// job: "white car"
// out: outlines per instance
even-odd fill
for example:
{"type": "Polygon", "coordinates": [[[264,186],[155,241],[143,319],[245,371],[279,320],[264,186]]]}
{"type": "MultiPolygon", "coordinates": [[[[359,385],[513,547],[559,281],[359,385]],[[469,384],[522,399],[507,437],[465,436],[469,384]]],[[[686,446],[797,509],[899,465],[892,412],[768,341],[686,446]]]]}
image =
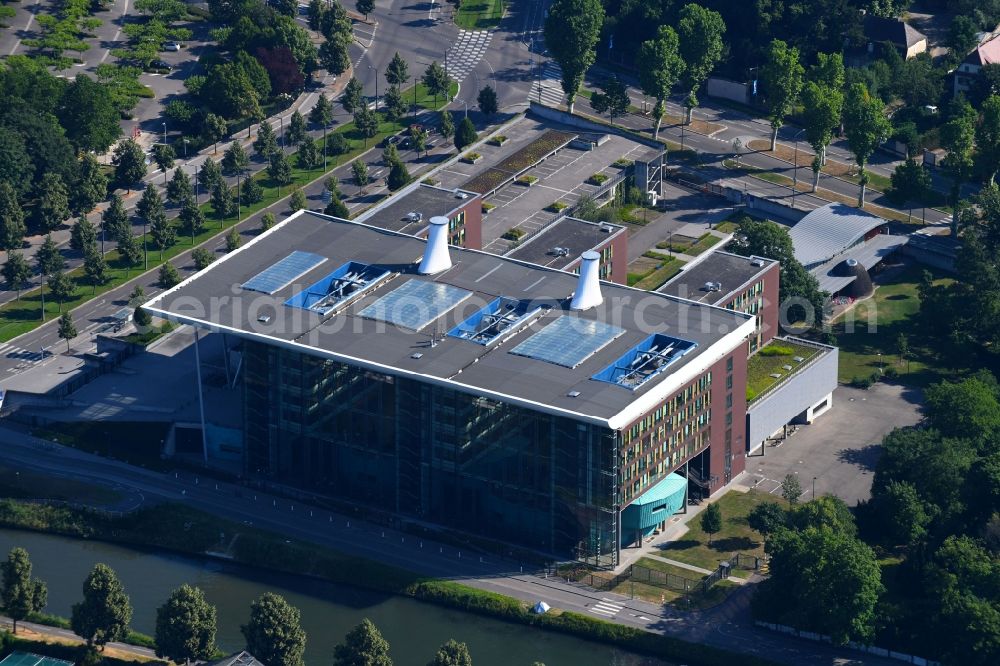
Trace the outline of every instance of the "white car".
{"type": "Polygon", "coordinates": [[[164,51],[179,52],[181,49],[181,45],[176,42],[169,42],[164,45],[164,51]]]}

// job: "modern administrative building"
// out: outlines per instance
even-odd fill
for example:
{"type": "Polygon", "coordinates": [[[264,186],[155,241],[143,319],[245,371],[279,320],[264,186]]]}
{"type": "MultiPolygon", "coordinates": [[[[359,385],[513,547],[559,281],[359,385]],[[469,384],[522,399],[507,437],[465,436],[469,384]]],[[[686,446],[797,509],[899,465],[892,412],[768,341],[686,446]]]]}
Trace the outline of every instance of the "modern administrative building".
{"type": "Polygon", "coordinates": [[[755,332],[755,317],[720,307],[598,281],[599,254],[583,253],[580,276],[478,251],[447,246],[447,218],[432,218],[427,240],[302,210],[148,303],[146,309],[161,316],[239,337],[243,350],[246,473],[561,556],[615,565],[620,551],[663,523],[684,504],[687,464],[694,462],[724,485],[744,470],[747,341],[755,332]]]}

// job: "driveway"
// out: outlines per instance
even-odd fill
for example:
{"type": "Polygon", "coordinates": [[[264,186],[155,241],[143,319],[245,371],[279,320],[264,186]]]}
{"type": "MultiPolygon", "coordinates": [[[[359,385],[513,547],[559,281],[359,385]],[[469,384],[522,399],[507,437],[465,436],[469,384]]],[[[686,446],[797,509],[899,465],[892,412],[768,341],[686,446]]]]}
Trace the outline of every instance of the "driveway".
{"type": "Polygon", "coordinates": [[[763,455],[756,454],[747,459],[745,484],[776,495],[781,493],[780,484],[787,474],[797,475],[804,491],[802,501],[812,499],[814,477],[816,495],[831,494],[841,498],[849,505],[869,499],[874,471],[880,452],[881,441],[892,429],[916,424],[921,418],[921,395],[907,387],[882,383],[865,390],[841,386],[834,391],[832,409],[810,425],[803,426],[781,443],[766,445],[763,455]]]}

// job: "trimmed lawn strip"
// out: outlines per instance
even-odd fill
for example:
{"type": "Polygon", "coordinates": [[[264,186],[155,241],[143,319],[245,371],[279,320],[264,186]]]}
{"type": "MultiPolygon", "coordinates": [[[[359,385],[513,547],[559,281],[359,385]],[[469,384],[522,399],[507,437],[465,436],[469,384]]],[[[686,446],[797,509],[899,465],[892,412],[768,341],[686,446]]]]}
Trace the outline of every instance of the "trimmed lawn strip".
{"type": "Polygon", "coordinates": [[[483,30],[498,27],[504,13],[504,0],[463,0],[459,5],[455,15],[455,22],[458,27],[470,30],[483,30]]]}
{"type": "MultiPolygon", "coordinates": [[[[747,515],[757,505],[764,502],[776,502],[785,507],[786,503],[782,498],[752,490],[745,492],[731,490],[714,502],[720,506],[723,520],[723,529],[712,537],[712,545],[708,546],[709,536],[702,531],[699,517],[687,522],[688,532],[676,540],[664,544],[661,549],[664,557],[714,571],[721,561],[729,560],[737,553],[759,556],[763,556],[764,552],[760,536],[747,525],[747,515]]],[[[744,578],[748,575],[746,571],[733,569],[733,574],[744,578]]]]}
{"type": "Polygon", "coordinates": [[[655,290],[661,286],[680,271],[683,264],[680,260],[674,258],[670,258],[661,262],[657,268],[644,276],[632,286],[640,289],[651,290],[655,290]]]}
{"type": "Polygon", "coordinates": [[[776,339],[767,344],[748,360],[747,381],[746,393],[748,402],[753,400],[762,393],[774,386],[783,382],[795,374],[796,368],[803,365],[811,358],[820,352],[817,348],[776,339]],[[804,361],[796,362],[792,359],[797,356],[802,357],[804,361]],[[791,365],[793,370],[785,371],[783,365],[791,365]],[[777,379],[771,374],[781,374],[777,379]],[[773,354],[769,352],[782,352],[773,354]]]}
{"type": "MultiPolygon", "coordinates": [[[[259,211],[290,195],[294,188],[305,186],[373,148],[387,136],[403,130],[409,123],[384,121],[379,123],[379,133],[368,141],[367,146],[352,122],[345,123],[330,133],[343,133],[348,138],[349,152],[336,156],[328,156],[328,169],[301,170],[297,165],[296,153],[288,156],[292,165],[293,183],[281,186],[280,198],[278,186],[268,178],[265,169],[251,176],[263,185],[264,197],[261,202],[242,206],[238,215],[229,216],[221,220],[213,214],[210,202],[201,203],[200,208],[205,213],[206,225],[194,238],[178,233],[177,243],[159,252],[148,233],[145,246],[148,256],[149,270],[157,270],[163,263],[220,235],[233,225],[243,221],[259,211]]],[[[147,272],[146,268],[132,268],[127,270],[116,249],[104,254],[109,266],[110,280],[104,284],[96,286],[84,284],[84,271],[82,265],[66,273],[76,283],[73,295],[68,301],[58,305],[50,296],[45,301],[45,321],[57,318],[62,310],[71,310],[147,272]]],[[[21,298],[0,306],[0,342],[7,342],[40,326],[42,292],[41,287],[22,292],[21,298]]],[[[416,87],[418,107],[433,109],[434,98],[421,83],[416,87]]],[[[452,90],[457,92],[457,84],[452,84],[452,90]]],[[[412,87],[403,93],[412,93],[412,87]]]]}
{"type": "Polygon", "coordinates": [[[559,632],[676,662],[713,666],[727,666],[737,661],[746,666],[772,666],[772,662],[750,655],[742,655],[589,617],[578,613],[554,609],[545,615],[534,615],[527,603],[495,593],[472,588],[453,582],[425,578],[413,573],[297,540],[287,540],[280,535],[219,518],[182,505],[169,503],[140,510],[124,517],[112,519],[88,512],[62,508],[24,504],[10,500],[0,500],[0,525],[11,528],[24,529],[166,549],[201,556],[207,551],[221,549],[241,564],[319,578],[333,582],[405,596],[495,618],[559,632]],[[219,543],[220,531],[227,535],[226,544],[219,543]]]}
{"type": "Polygon", "coordinates": [[[111,505],[121,500],[121,494],[111,489],[68,478],[59,478],[22,469],[15,466],[0,465],[0,493],[3,497],[27,499],[40,499],[71,502],[78,502],[96,505],[111,505]]]}
{"type": "MultiPolygon", "coordinates": [[[[833,329],[839,349],[839,380],[846,384],[857,378],[869,377],[881,368],[896,367],[898,375],[895,381],[911,386],[926,386],[944,379],[953,379],[976,366],[977,359],[963,356],[969,367],[955,367],[952,360],[940,354],[950,346],[923,334],[919,319],[920,300],[918,289],[924,266],[911,266],[889,275],[880,276],[874,296],[855,305],[849,320],[854,323],[851,331],[842,317],[834,322],[833,329]],[[898,341],[900,333],[907,335],[911,359],[901,361],[898,356],[898,341]]],[[[953,280],[932,271],[935,284],[944,284],[953,280]]]]}
{"type": "Polygon", "coordinates": [[[710,233],[705,233],[692,245],[683,251],[683,254],[691,256],[697,256],[722,241],[722,238],[710,233]]]}

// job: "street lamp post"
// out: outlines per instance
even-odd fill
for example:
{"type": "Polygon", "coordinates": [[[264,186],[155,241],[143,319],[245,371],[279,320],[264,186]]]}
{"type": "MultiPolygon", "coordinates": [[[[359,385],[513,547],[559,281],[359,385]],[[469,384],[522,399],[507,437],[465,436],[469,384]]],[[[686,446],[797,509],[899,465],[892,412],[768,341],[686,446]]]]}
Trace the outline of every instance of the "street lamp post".
{"type": "Polygon", "coordinates": [[[148,270],[148,251],[146,239],[147,227],[147,221],[145,215],[143,218],[143,229],[142,240],[144,259],[144,270],[148,270]]]}
{"type": "Polygon", "coordinates": [[[794,139],[793,173],[792,198],[792,207],[795,208],[795,200],[797,193],[797,176],[798,170],[797,157],[798,143],[800,135],[805,131],[804,127],[795,134],[794,139]]]}
{"type": "Polygon", "coordinates": [[[466,100],[462,100],[465,109],[464,116],[466,118],[468,118],[468,105],[466,100]]]}
{"type": "Polygon", "coordinates": [[[281,147],[284,151],[284,140],[283,121],[283,117],[279,115],[279,119],[280,129],[279,128],[280,135],[281,147]]]}
{"type": "Polygon", "coordinates": [[[200,171],[201,167],[199,165],[194,167],[194,173],[196,196],[196,205],[200,204],[199,198],[200,194],[200,182],[199,184],[200,176],[200,171]]]}
{"type": "Polygon", "coordinates": [[[324,174],[327,170],[327,124],[324,124],[323,131],[323,154],[324,174]]]}
{"type": "Polygon", "coordinates": [[[378,71],[373,65],[369,64],[368,66],[369,70],[373,70],[375,73],[375,111],[378,112],[378,102],[379,98],[378,89],[378,71]]]}
{"type": "Polygon", "coordinates": [[[742,140],[738,136],[733,142],[733,147],[735,155],[737,168],[741,166],[740,162],[741,158],[741,153],[743,146],[742,140]]]}
{"type": "Polygon", "coordinates": [[[812,499],[815,499],[815,485],[817,478],[815,475],[812,480],[812,499]]]}
{"type": "Polygon", "coordinates": [[[165,146],[167,143],[167,127],[166,122],[162,122],[163,132],[163,142],[165,146]]]}
{"type": "Polygon", "coordinates": [[[187,159],[187,148],[189,140],[186,136],[182,137],[182,141],[184,152],[184,156],[185,162],[187,159]]]}

